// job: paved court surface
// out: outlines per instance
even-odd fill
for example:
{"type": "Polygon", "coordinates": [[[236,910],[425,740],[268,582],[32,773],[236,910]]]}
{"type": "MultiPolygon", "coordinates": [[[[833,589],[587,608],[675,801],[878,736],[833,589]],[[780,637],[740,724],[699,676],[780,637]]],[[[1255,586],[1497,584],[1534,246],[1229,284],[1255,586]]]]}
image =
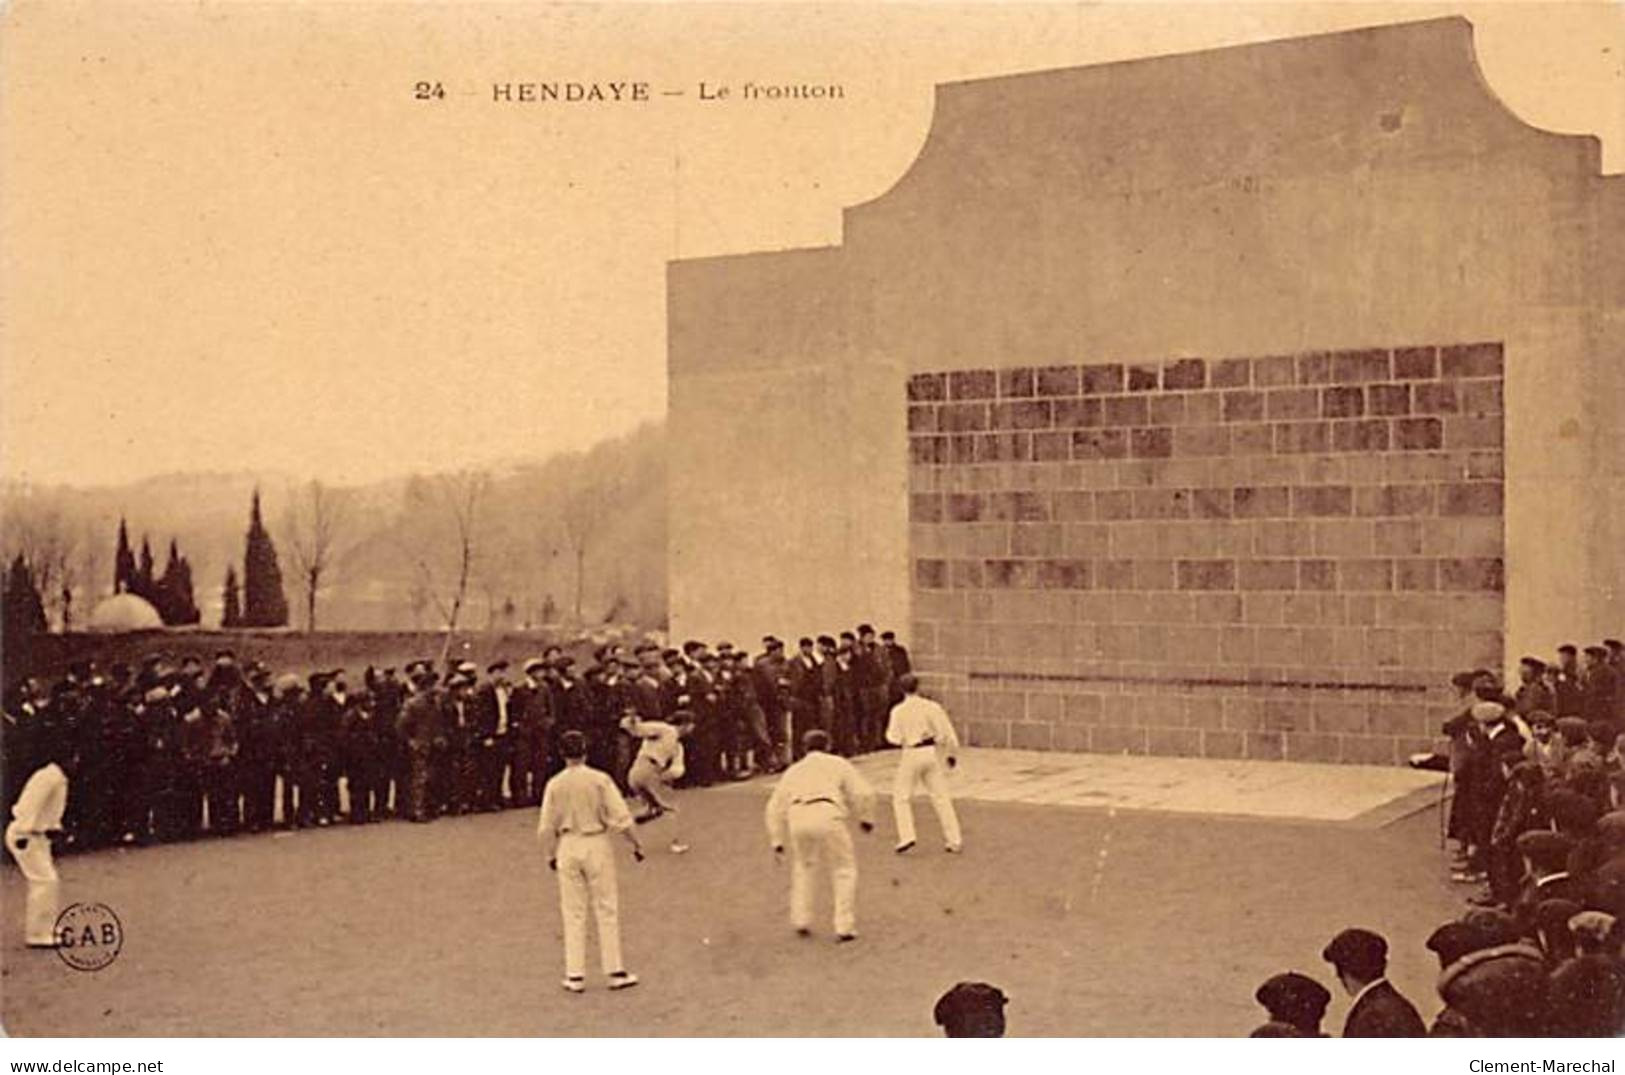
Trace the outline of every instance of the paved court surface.
{"type": "MultiPolygon", "coordinates": [[[[128,932],[124,953],[107,970],[84,974],[20,945],[21,879],[9,868],[0,879],[0,1014],[12,1035],[930,1035],[933,1000],[957,979],[986,978],[1009,993],[1012,1035],[1242,1035],[1262,1020],[1250,994],[1270,973],[1295,968],[1332,984],[1318,951],[1335,930],[1354,923],[1383,931],[1394,947],[1392,979],[1431,1018],[1436,965],[1421,943],[1434,926],[1460,911],[1462,892],[1445,881],[1432,808],[1379,825],[1371,818],[1418,793],[1408,773],[1264,763],[1265,773],[1223,762],[971,753],[961,783],[966,854],[943,855],[928,808],[920,810],[921,847],[896,857],[886,810],[876,834],[858,838],[860,941],[837,946],[824,919],[814,939],[795,938],[785,921],[786,872],[767,851],[761,813],[767,781],[683,794],[682,821],[693,852],[619,863],[627,956],[644,985],[611,995],[594,973],[586,996],[562,993],[556,887],[533,843],[534,814],[518,811],[413,826],[396,823],[101,853],[62,860],[66,898],[112,904],[128,932]],[[1053,795],[1091,803],[1104,791],[1110,810],[1027,800],[1053,795]],[[1288,801],[1317,818],[1284,817],[1288,801]],[[1279,803],[1262,789],[1282,780],[1279,803]]],[[[896,755],[863,762],[883,782],[896,755]]],[[[665,820],[644,830],[658,847],[665,820]]],[[[1329,1025],[1337,1026],[1347,1002],[1337,999],[1329,1025]]]]}
{"type": "MultiPolygon", "coordinates": [[[[965,748],[949,780],[956,799],[1308,821],[1339,822],[1379,825],[1437,802],[1443,775],[1406,769],[1302,763],[1082,754],[979,748],[965,748]]],[[[888,750],[858,759],[859,768],[878,790],[889,795],[897,754],[888,750]]]]}

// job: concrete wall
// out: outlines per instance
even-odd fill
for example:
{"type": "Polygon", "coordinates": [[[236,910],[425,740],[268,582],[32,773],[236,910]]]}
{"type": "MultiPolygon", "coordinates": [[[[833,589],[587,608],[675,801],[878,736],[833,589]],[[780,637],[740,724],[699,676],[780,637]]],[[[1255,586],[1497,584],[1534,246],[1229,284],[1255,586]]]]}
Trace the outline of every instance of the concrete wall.
{"type": "MultiPolygon", "coordinates": [[[[673,432],[749,409],[752,429],[772,426],[761,386],[743,372],[759,353],[893,386],[855,403],[832,426],[801,412],[779,416],[800,440],[822,441],[833,455],[801,455],[793,443],[766,447],[750,471],[851,501],[820,469],[866,461],[899,487],[908,408],[899,400],[904,375],[1115,364],[1156,368],[1190,357],[1217,371],[1227,360],[1491,342],[1499,344],[1504,395],[1504,538],[1499,553],[1484,552],[1476,536],[1429,550],[1436,561],[1502,556],[1507,580],[1501,623],[1487,623],[1481,607],[1439,630],[1502,632],[1503,659],[1624,631],[1621,408],[1625,395],[1625,187],[1600,174],[1596,140],[1535,131],[1505,109],[1481,79],[1466,20],[1448,19],[1185,55],[939,86],[933,128],[915,165],[881,198],[848,210],[839,250],[719,260],[673,267],[673,432]],[[779,282],[810,257],[824,269],[818,303],[779,282]],[[696,408],[694,392],[726,383],[700,353],[744,378],[696,408]]],[[[755,505],[721,499],[709,532],[759,539],[761,561],[726,591],[737,604],[763,600],[746,591],[772,575],[796,526],[760,515],[755,505]]],[[[917,528],[911,558],[895,556],[910,532],[890,525],[878,497],[857,506],[870,551],[858,592],[885,594],[884,617],[905,601],[886,572],[932,556],[917,528]]],[[[868,618],[861,595],[851,610],[795,586],[779,589],[775,624],[868,618]]],[[[713,578],[703,554],[673,544],[673,623],[709,623],[683,577],[713,578]]],[[[935,690],[968,691],[967,671],[945,656],[935,690]]],[[[674,435],[675,473],[709,449],[674,435]]],[[[1082,475],[1069,489],[1099,494],[1108,487],[1082,475]]],[[[1148,490],[1169,494],[1180,486],[1153,472],[1148,490]]],[[[1186,750],[1189,736],[1140,748],[1186,750]]],[[[826,552],[846,537],[833,532],[815,540],[826,552]]],[[[940,632],[942,616],[914,615],[940,632]]]]}
{"type": "Polygon", "coordinates": [[[840,631],[867,620],[903,630],[908,618],[903,370],[894,362],[855,347],[841,251],[830,249],[672,264],[670,271],[669,334],[671,352],[669,538],[672,637],[699,637],[753,646],[768,632],[785,637],[840,631]]]}

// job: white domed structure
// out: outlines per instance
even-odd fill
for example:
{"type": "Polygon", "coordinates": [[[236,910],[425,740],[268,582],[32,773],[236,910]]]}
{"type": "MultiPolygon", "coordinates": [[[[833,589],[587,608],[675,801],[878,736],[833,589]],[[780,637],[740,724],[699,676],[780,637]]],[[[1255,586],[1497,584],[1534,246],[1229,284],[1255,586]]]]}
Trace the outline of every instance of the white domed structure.
{"type": "Polygon", "coordinates": [[[159,614],[152,604],[139,596],[129,593],[121,593],[110,597],[98,604],[91,614],[86,630],[97,633],[123,633],[148,630],[162,629],[164,625],[159,614]]]}

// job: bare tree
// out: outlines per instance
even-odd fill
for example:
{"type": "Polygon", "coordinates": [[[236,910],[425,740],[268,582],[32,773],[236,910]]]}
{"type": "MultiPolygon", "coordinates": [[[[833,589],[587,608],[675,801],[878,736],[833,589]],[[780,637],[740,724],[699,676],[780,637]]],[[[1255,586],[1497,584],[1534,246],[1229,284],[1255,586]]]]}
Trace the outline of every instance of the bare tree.
{"type": "Polygon", "coordinates": [[[79,543],[59,506],[15,489],[8,489],[4,509],[4,557],[7,562],[20,555],[31,574],[49,620],[63,631],[71,625],[75,562],[79,543]]]}
{"type": "Polygon", "coordinates": [[[425,594],[440,616],[445,633],[440,661],[449,653],[468,594],[478,555],[480,510],[491,480],[485,471],[463,471],[455,474],[409,484],[402,527],[397,527],[396,542],[414,566],[415,578],[414,594],[425,594]],[[440,548],[450,553],[435,571],[440,548]]]}
{"type": "Polygon", "coordinates": [[[607,521],[620,494],[621,474],[603,473],[602,469],[583,465],[573,471],[564,491],[559,513],[559,527],[567,549],[573,558],[575,587],[574,616],[576,624],[582,623],[586,555],[607,521]]]}
{"type": "MultiPolygon", "coordinates": [[[[103,578],[102,573],[104,561],[101,542],[103,538],[97,527],[87,526],[82,537],[78,561],[75,570],[79,604],[86,612],[93,611],[100,595],[99,582],[103,578]]],[[[70,627],[65,623],[64,631],[70,627]]]]}
{"type": "Polygon", "coordinates": [[[315,632],[317,600],[329,577],[350,518],[350,498],[342,492],[331,489],[318,480],[313,480],[291,496],[285,526],[288,547],[304,593],[306,613],[306,632],[315,632]]]}

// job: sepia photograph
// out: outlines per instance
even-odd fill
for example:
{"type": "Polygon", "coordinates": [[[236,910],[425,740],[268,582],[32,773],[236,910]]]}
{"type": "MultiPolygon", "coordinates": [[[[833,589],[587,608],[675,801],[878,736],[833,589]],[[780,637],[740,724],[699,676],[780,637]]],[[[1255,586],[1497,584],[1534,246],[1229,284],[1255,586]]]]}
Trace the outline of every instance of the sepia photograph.
{"type": "MultiPolygon", "coordinates": [[[[460,1063],[534,1064],[522,1038],[729,1039],[694,1064],[911,1063],[834,1039],[1152,1039],[1098,1055],[1109,1066],[1214,1066],[1177,1039],[1204,1039],[1238,1070],[1614,1071],[1625,1013],[1625,8],[1613,3],[582,3],[14,0],[0,11],[0,785],[7,821],[0,879],[0,1051],[18,1072],[439,1068],[436,1038],[467,1043],[460,1063]],[[1378,1053],[1370,1042],[1306,1056],[1236,1038],[1457,1038],[1378,1053]],[[787,1037],[823,1043],[801,1057],[748,1044],[787,1037]]],[[[541,1062],[603,1066],[603,1044],[541,1062]]]]}

